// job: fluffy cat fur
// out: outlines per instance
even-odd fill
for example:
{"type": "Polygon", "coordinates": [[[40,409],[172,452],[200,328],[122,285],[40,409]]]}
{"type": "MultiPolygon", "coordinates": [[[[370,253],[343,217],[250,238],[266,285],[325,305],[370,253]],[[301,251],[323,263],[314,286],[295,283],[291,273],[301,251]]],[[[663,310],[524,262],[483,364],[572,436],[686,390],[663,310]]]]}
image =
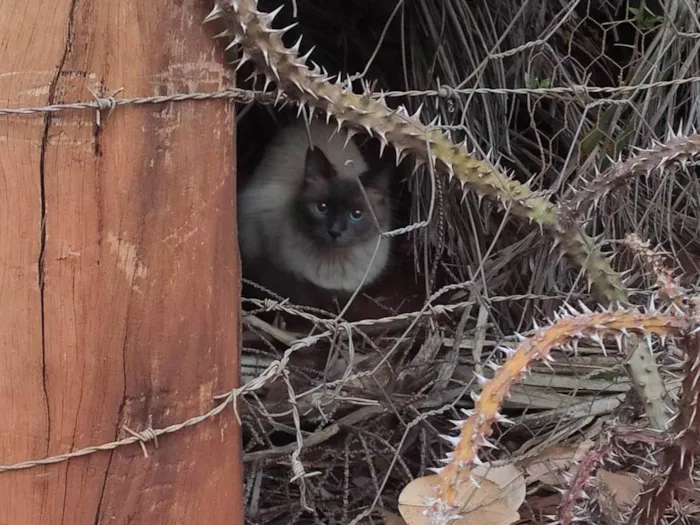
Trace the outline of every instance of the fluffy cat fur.
{"type": "Polygon", "coordinates": [[[346,135],[335,126],[313,119],[308,128],[304,121],[299,120],[279,131],[266,150],[250,181],[240,194],[238,205],[239,243],[244,271],[251,279],[294,302],[312,304],[319,291],[329,291],[341,295],[351,294],[360,284],[366,272],[365,286],[375,281],[386,267],[390,256],[389,238],[382,237],[376,256],[372,259],[380,233],[377,222],[382,231],[390,230],[392,210],[388,195],[391,172],[384,169],[371,169],[352,139],[345,147],[346,135]],[[307,285],[317,288],[312,291],[307,285]]]}

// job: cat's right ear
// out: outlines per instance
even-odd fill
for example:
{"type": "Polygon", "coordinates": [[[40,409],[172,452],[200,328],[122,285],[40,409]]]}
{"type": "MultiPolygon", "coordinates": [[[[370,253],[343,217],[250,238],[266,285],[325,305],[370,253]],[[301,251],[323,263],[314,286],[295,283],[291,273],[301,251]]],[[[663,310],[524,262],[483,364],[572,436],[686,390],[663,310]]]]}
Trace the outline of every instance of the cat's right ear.
{"type": "Polygon", "coordinates": [[[319,147],[312,148],[310,147],[307,151],[305,162],[305,180],[326,180],[331,178],[335,175],[335,171],[332,165],[326,156],[319,147]]]}
{"type": "Polygon", "coordinates": [[[390,190],[392,179],[394,175],[394,171],[391,167],[385,166],[380,166],[376,168],[368,170],[363,173],[359,176],[360,180],[365,187],[374,189],[378,191],[382,194],[387,194],[390,190]]]}

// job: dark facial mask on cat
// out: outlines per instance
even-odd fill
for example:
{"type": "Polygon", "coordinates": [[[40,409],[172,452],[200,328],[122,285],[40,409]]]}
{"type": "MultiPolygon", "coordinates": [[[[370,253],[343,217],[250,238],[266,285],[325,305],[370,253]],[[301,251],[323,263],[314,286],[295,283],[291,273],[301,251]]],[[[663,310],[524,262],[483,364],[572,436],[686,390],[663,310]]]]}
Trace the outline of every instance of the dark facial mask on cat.
{"type": "Polygon", "coordinates": [[[295,213],[295,218],[300,231],[316,242],[329,247],[338,246],[350,246],[376,238],[379,233],[377,222],[382,230],[387,227],[390,214],[387,198],[389,174],[381,170],[369,170],[361,174],[359,178],[365,191],[359,185],[356,178],[342,175],[331,163],[319,147],[307,150],[305,165],[304,181],[297,197],[295,213]]]}

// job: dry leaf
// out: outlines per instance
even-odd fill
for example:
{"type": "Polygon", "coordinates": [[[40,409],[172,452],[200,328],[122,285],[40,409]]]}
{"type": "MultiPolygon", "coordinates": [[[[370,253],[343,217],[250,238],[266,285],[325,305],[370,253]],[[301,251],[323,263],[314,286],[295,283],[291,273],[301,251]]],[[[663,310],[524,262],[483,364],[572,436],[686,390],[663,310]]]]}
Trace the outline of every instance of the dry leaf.
{"type": "MultiPolygon", "coordinates": [[[[468,482],[462,484],[458,494],[458,500],[463,506],[459,513],[462,518],[450,522],[450,525],[508,525],[521,519],[517,510],[525,499],[525,483],[521,472],[513,466],[491,467],[484,465],[475,470],[474,477],[480,485],[480,489],[468,482]]],[[[405,487],[399,497],[399,511],[408,525],[430,525],[430,520],[424,515],[426,499],[432,497],[441,482],[441,478],[435,474],[414,480],[405,487]]]]}
{"type": "Polygon", "coordinates": [[[473,469],[473,474],[486,479],[497,484],[502,489],[504,498],[506,503],[511,509],[516,510],[521,506],[525,499],[526,493],[526,483],[522,471],[514,465],[505,465],[497,467],[492,466],[488,463],[485,463],[473,469]]]}
{"type": "Polygon", "coordinates": [[[598,501],[604,520],[608,524],[613,524],[620,523],[623,518],[625,509],[632,505],[637,494],[641,493],[642,487],[642,483],[631,476],[623,473],[615,473],[599,469],[596,474],[596,478],[598,487],[598,501]]]}
{"type": "Polygon", "coordinates": [[[385,525],[407,525],[404,519],[397,515],[388,511],[384,510],[382,513],[384,520],[385,525]]]}
{"type": "Polygon", "coordinates": [[[598,484],[603,486],[611,494],[616,505],[621,507],[624,506],[632,505],[636,496],[640,493],[643,487],[641,482],[628,474],[622,473],[615,473],[601,469],[597,470],[596,477],[598,484]]]}
{"type": "Polygon", "coordinates": [[[538,481],[547,486],[559,486],[566,485],[566,481],[563,475],[570,471],[575,462],[579,461],[594,445],[594,441],[586,440],[576,445],[556,445],[549,447],[544,450],[537,456],[521,463],[530,478],[528,482],[538,481]]]}

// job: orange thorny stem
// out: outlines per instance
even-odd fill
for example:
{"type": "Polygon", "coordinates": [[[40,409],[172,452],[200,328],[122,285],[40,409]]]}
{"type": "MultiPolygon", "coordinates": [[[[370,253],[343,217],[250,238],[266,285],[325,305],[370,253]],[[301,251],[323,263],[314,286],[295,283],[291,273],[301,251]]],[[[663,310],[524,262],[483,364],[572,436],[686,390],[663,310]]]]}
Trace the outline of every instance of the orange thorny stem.
{"type": "Polygon", "coordinates": [[[613,312],[598,312],[562,318],[550,326],[540,329],[531,337],[522,342],[489,382],[484,384],[481,394],[476,403],[472,414],[464,422],[461,428],[460,439],[455,448],[453,460],[444,467],[440,474],[442,480],[436,500],[454,507],[460,483],[467,480],[477,458],[477,450],[491,434],[491,424],[499,418],[498,411],[512,384],[525,374],[530,362],[547,358],[550,352],[554,348],[566,345],[575,339],[608,335],[612,333],[625,335],[627,331],[641,332],[664,336],[681,334],[689,330],[691,325],[690,318],[656,312],[648,313],[621,310],[613,312]]]}

